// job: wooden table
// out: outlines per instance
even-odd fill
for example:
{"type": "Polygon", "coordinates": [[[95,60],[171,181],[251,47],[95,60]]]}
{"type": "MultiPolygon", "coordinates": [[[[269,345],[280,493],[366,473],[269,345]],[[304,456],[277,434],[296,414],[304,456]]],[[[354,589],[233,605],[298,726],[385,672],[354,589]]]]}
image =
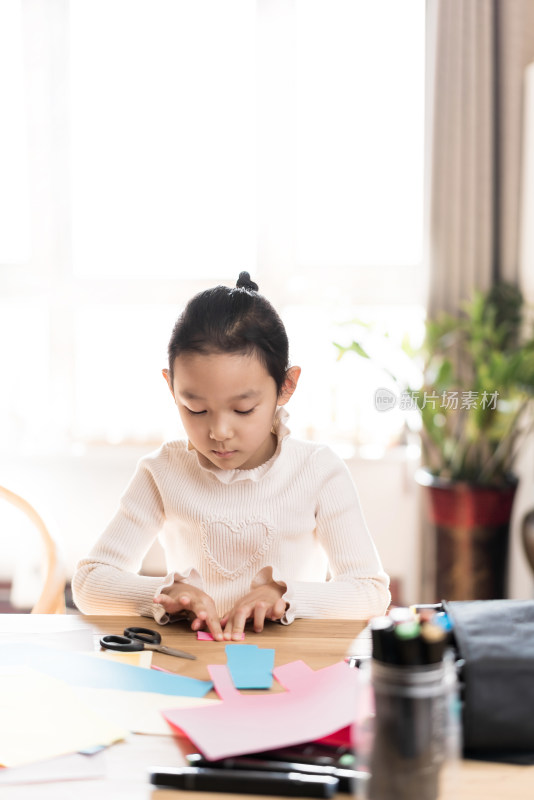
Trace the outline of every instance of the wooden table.
{"type": "MultiPolygon", "coordinates": [[[[181,792],[154,789],[148,782],[147,773],[150,766],[177,766],[184,763],[184,753],[188,752],[186,740],[168,736],[144,736],[132,734],[124,741],[116,744],[106,750],[106,779],[0,787],[0,797],[12,800],[61,800],[97,798],[101,800],[169,800],[181,796],[197,800],[218,800],[231,796],[213,793],[181,792]]],[[[352,621],[298,620],[289,627],[270,623],[260,636],[248,631],[246,642],[274,648],[276,666],[300,658],[315,669],[335,663],[344,657],[362,626],[352,621]]],[[[0,644],[15,639],[45,644],[65,644],[74,649],[99,648],[99,637],[105,633],[120,633],[129,625],[155,627],[147,618],[68,615],[0,615],[0,644]]],[[[531,800],[534,789],[534,767],[528,767],[464,761],[460,764],[458,784],[454,795],[441,800],[501,800],[507,796],[517,800],[531,800]]],[[[154,664],[190,677],[209,679],[207,664],[226,664],[224,644],[199,641],[183,622],[161,628],[164,644],[194,653],[199,659],[192,661],[154,653],[154,664]]],[[[238,795],[246,800],[255,800],[258,795],[238,795]]]]}

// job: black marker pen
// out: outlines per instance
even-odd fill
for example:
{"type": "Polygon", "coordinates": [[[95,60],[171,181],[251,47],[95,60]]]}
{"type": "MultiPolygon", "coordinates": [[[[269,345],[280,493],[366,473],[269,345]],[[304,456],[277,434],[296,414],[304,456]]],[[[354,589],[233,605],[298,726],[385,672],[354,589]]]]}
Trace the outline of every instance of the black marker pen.
{"type": "Polygon", "coordinates": [[[384,663],[395,663],[397,660],[396,654],[395,631],[395,624],[389,616],[379,616],[371,619],[369,623],[372,639],[372,654],[373,658],[384,663]]]}
{"type": "Polygon", "coordinates": [[[431,623],[423,623],[421,627],[421,635],[425,657],[425,663],[429,664],[442,662],[443,657],[448,638],[447,632],[439,626],[431,623]]]}
{"type": "Polygon", "coordinates": [[[203,767],[210,767],[214,769],[235,770],[252,770],[287,773],[291,772],[322,776],[330,776],[335,778],[339,781],[338,792],[355,793],[357,786],[366,783],[370,774],[355,769],[332,766],[325,766],[294,761],[270,760],[258,758],[255,754],[224,759],[217,761],[209,761],[198,754],[189,754],[186,758],[190,766],[203,767]]]}
{"type": "Polygon", "coordinates": [[[418,622],[413,621],[411,622],[403,622],[396,625],[394,634],[395,636],[398,661],[400,665],[413,666],[420,665],[425,663],[425,655],[423,652],[421,637],[421,629],[418,622]]]}
{"type": "Polygon", "coordinates": [[[223,770],[214,768],[188,767],[153,767],[150,771],[150,782],[155,785],[169,787],[191,791],[208,791],[238,794],[256,794],[286,796],[296,796],[330,798],[334,796],[339,786],[339,782],[335,777],[290,773],[269,772],[252,770],[223,770]]]}

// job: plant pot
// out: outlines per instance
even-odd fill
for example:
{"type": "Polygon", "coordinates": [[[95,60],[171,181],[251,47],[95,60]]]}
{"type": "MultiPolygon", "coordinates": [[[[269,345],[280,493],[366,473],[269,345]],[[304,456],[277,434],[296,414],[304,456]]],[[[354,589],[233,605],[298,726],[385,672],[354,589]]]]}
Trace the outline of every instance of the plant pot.
{"type": "Polygon", "coordinates": [[[448,481],[431,475],[426,469],[417,471],[416,479],[428,492],[428,515],[435,534],[435,600],[458,600],[497,599],[506,597],[506,579],[508,559],[509,529],[513,503],[518,483],[517,479],[511,477],[508,483],[498,487],[491,487],[461,482],[448,481]]]}

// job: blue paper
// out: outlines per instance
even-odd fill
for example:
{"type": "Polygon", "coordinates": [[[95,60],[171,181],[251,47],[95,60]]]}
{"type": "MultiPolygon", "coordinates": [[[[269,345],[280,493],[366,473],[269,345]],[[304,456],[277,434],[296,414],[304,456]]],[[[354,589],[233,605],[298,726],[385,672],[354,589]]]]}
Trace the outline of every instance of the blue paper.
{"type": "Polygon", "coordinates": [[[227,657],[227,663],[234,685],[237,689],[270,689],[273,681],[272,671],[274,666],[274,649],[260,648],[256,645],[228,644],[225,649],[227,657]]]}
{"type": "Polygon", "coordinates": [[[62,680],[73,686],[78,686],[152,692],[180,696],[202,697],[213,688],[212,682],[199,680],[192,678],[120,663],[105,659],[99,659],[72,651],[56,649],[24,643],[14,643],[0,646],[0,665],[25,665],[62,680]]]}

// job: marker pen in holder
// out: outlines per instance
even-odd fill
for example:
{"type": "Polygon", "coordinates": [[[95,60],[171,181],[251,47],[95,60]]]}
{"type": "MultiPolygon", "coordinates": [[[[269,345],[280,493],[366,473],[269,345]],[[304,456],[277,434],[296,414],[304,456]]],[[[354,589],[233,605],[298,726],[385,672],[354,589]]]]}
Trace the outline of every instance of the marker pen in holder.
{"type": "Polygon", "coordinates": [[[370,619],[369,626],[371,631],[372,643],[372,658],[385,663],[395,663],[397,659],[396,652],[395,631],[395,627],[394,623],[389,616],[381,616],[370,619]]]}
{"type": "Polygon", "coordinates": [[[448,633],[441,627],[432,623],[423,623],[421,626],[421,632],[422,648],[424,656],[424,663],[431,664],[441,662],[443,658],[448,639],[448,633]]]}
{"type": "Polygon", "coordinates": [[[397,663],[408,666],[419,665],[425,663],[421,637],[421,628],[418,622],[414,620],[397,624],[394,631],[397,656],[397,663]]]}

